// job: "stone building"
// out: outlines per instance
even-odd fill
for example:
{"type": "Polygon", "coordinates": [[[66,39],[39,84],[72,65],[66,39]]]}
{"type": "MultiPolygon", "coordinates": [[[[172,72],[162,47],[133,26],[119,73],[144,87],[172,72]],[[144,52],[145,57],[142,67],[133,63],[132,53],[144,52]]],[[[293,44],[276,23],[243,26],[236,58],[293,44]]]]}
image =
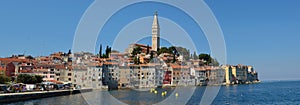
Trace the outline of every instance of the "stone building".
{"type": "Polygon", "coordinates": [[[160,49],[160,28],[158,20],[158,16],[157,12],[155,12],[154,17],[153,23],[152,26],[152,49],[153,51],[157,51],[158,49],[159,47],[160,49]]]}

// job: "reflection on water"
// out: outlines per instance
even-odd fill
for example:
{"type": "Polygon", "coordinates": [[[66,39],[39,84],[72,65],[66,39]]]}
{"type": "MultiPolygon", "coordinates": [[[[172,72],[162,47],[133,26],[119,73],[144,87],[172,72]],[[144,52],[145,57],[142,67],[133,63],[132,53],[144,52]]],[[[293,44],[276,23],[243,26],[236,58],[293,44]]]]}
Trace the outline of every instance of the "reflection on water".
{"type": "MultiPolygon", "coordinates": [[[[110,91],[111,92],[103,91],[95,90],[95,91],[82,94],[78,94],[74,95],[45,98],[33,100],[29,100],[24,102],[11,103],[10,105],[72,105],[85,105],[89,104],[93,105],[106,104],[104,105],[129,104],[154,104],[159,102],[168,100],[165,104],[181,104],[185,103],[190,104],[199,104],[204,93],[207,88],[204,85],[203,87],[191,88],[193,87],[176,88],[172,88],[158,89],[158,94],[151,93],[148,91],[124,90],[110,91]],[[167,91],[167,95],[162,97],[161,93],[163,91],[167,91]],[[178,92],[180,97],[175,97],[174,92],[178,92]],[[193,93],[191,97],[185,95],[190,92],[193,93]],[[189,99],[181,98],[183,97],[189,97],[189,99]]],[[[269,104],[282,104],[286,105],[295,104],[300,104],[300,81],[294,81],[292,82],[275,82],[255,84],[246,85],[228,86],[222,86],[219,93],[215,99],[212,104],[215,105],[236,105],[263,104],[261,105],[269,104]]]]}
{"type": "Polygon", "coordinates": [[[6,105],[88,105],[84,98],[83,98],[81,94],[74,94],[76,95],[62,96],[54,97],[44,98],[32,100],[21,102],[11,103],[6,105]]]}
{"type": "Polygon", "coordinates": [[[127,104],[154,104],[159,102],[163,100],[171,94],[174,89],[175,88],[157,88],[157,93],[156,95],[153,91],[152,93],[148,91],[144,91],[132,90],[126,90],[110,91],[110,94],[116,98],[127,104]],[[165,91],[170,94],[168,94],[164,96],[160,94],[163,92],[165,91]]]}

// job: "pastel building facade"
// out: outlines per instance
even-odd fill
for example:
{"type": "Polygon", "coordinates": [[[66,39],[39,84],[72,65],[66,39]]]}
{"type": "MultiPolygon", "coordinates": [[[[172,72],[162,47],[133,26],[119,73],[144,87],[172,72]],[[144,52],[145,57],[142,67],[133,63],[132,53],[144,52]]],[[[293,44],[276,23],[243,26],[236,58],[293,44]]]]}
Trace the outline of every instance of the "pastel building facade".
{"type": "Polygon", "coordinates": [[[224,80],[226,84],[230,84],[245,83],[249,83],[259,81],[258,78],[258,74],[254,69],[252,66],[248,66],[239,64],[240,65],[236,65],[234,66],[230,65],[222,66],[222,67],[225,71],[225,76],[224,80]]]}
{"type": "Polygon", "coordinates": [[[177,86],[184,85],[189,85],[194,84],[194,80],[192,79],[191,78],[190,71],[190,67],[186,66],[176,65],[171,65],[170,70],[171,68],[172,74],[172,85],[179,85],[177,86]]]}

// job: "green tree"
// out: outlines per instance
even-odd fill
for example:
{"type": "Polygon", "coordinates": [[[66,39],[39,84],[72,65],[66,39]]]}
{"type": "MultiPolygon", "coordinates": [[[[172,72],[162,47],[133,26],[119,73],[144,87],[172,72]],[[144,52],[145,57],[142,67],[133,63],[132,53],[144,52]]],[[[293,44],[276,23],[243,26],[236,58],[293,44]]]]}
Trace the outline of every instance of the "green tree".
{"type": "Polygon", "coordinates": [[[37,82],[37,78],[36,80],[35,76],[30,76],[30,77],[26,84],[36,84],[37,82]]]}
{"type": "Polygon", "coordinates": [[[102,58],[102,44],[100,44],[99,55],[100,58],[102,58]]]}
{"type": "Polygon", "coordinates": [[[142,48],[140,47],[135,47],[132,52],[131,54],[134,56],[136,56],[136,55],[141,53],[142,52],[142,48]]]}
{"type": "Polygon", "coordinates": [[[219,66],[219,62],[215,59],[213,58],[208,54],[200,54],[199,56],[199,60],[200,59],[207,61],[204,63],[207,65],[219,66]]]}
{"type": "Polygon", "coordinates": [[[108,55],[109,51],[109,46],[106,46],[105,54],[108,55]]]}
{"type": "Polygon", "coordinates": [[[186,55],[187,56],[186,59],[191,59],[192,56],[189,55],[191,54],[189,48],[186,55]]]}
{"type": "Polygon", "coordinates": [[[176,61],[176,57],[178,54],[178,52],[175,46],[172,46],[168,48],[168,51],[171,55],[172,53],[173,60],[172,58],[172,63],[175,63],[176,61]]]}
{"type": "Polygon", "coordinates": [[[166,47],[161,47],[158,51],[159,54],[164,53],[171,53],[169,49],[166,47]]]}
{"type": "Polygon", "coordinates": [[[174,55],[178,55],[178,52],[175,46],[172,46],[168,48],[168,53],[170,53],[174,55]]]}
{"type": "Polygon", "coordinates": [[[39,75],[34,75],[34,76],[36,79],[36,83],[40,83],[43,82],[43,77],[39,75]]]}
{"type": "Polygon", "coordinates": [[[31,76],[27,74],[21,74],[17,76],[17,82],[19,83],[23,83],[27,84],[28,82],[31,78],[31,76]]]}
{"type": "Polygon", "coordinates": [[[207,62],[205,64],[207,65],[211,63],[211,59],[212,59],[209,54],[200,54],[199,57],[199,59],[204,60],[207,62]]]}
{"type": "Polygon", "coordinates": [[[68,54],[68,55],[72,54],[71,49],[69,49],[68,54]]]}
{"type": "Polygon", "coordinates": [[[147,46],[147,50],[146,54],[149,54],[150,50],[150,48],[148,44],[147,46]]]}
{"type": "Polygon", "coordinates": [[[172,54],[176,54],[177,56],[182,55],[184,59],[190,59],[190,51],[188,49],[181,47],[176,47],[172,46],[168,49],[172,49],[170,50],[174,53],[172,54]]]}
{"type": "Polygon", "coordinates": [[[103,53],[102,58],[108,58],[108,55],[104,54],[103,53]]]}
{"type": "Polygon", "coordinates": [[[18,83],[33,84],[40,83],[44,80],[41,80],[44,78],[38,75],[35,75],[31,76],[33,75],[24,74],[20,74],[19,76],[18,74],[17,81],[18,83]]]}
{"type": "Polygon", "coordinates": [[[151,61],[154,57],[154,54],[152,50],[150,53],[150,59],[151,61]]]}
{"type": "Polygon", "coordinates": [[[35,58],[30,55],[25,58],[27,59],[31,59],[31,60],[35,58]]]}
{"type": "MultiPolygon", "coordinates": [[[[111,47],[107,46],[105,50],[105,54],[102,55],[103,58],[109,58],[109,54],[110,54],[112,50],[111,51],[111,47]]],[[[101,46],[101,48],[102,48],[102,47],[101,46]]],[[[102,54],[102,51],[101,52],[102,54]]]]}
{"type": "Polygon", "coordinates": [[[173,54],[173,58],[172,63],[175,63],[176,61],[176,56],[177,55],[173,54]]]}
{"type": "Polygon", "coordinates": [[[0,84],[4,84],[11,81],[11,78],[8,77],[4,75],[0,75],[0,84]]]}
{"type": "Polygon", "coordinates": [[[197,59],[198,58],[196,52],[194,50],[193,59],[197,59]]]}

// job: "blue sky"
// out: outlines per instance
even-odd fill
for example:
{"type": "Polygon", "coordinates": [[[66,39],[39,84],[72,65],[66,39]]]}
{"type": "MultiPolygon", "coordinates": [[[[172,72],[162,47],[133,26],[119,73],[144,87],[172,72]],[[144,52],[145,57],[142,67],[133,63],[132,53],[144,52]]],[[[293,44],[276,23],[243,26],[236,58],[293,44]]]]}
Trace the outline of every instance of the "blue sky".
{"type": "MultiPolygon", "coordinates": [[[[213,12],[219,23],[224,34],[227,51],[227,62],[230,64],[242,64],[253,65],[258,72],[261,80],[276,80],[299,79],[300,72],[298,67],[300,55],[299,41],[300,37],[299,33],[300,21],[299,7],[300,1],[296,0],[232,0],[228,1],[214,0],[206,0],[206,2],[213,12]]],[[[48,55],[53,52],[62,51],[67,52],[72,46],[75,32],[78,24],[85,11],[93,1],[89,0],[82,1],[76,0],[50,0],[46,1],[28,0],[26,1],[9,0],[0,2],[0,35],[2,40],[0,42],[0,57],[6,57],[15,54],[23,54],[36,56],[43,55],[48,55]]],[[[152,16],[155,10],[159,11],[159,16],[166,19],[160,19],[162,24],[161,28],[164,33],[174,35],[180,33],[184,34],[185,30],[191,37],[197,37],[196,44],[197,48],[197,52],[210,52],[206,39],[202,32],[197,30],[196,25],[191,21],[181,21],[190,19],[185,14],[181,14],[176,9],[163,5],[158,4],[149,6],[145,4],[143,9],[137,5],[123,10],[124,13],[121,11],[112,18],[112,22],[105,26],[112,30],[103,30],[103,35],[107,38],[99,38],[97,44],[102,43],[105,45],[113,43],[114,35],[118,34],[123,35],[133,34],[137,34],[145,32],[145,36],[150,35],[151,31],[142,30],[152,26],[146,25],[140,30],[126,32],[126,27],[124,27],[131,20],[136,19],[135,16],[152,16]],[[184,28],[184,31],[180,31],[180,26],[177,30],[171,31],[168,27],[173,24],[169,19],[172,20],[184,27],[190,27],[189,29],[184,28]],[[123,32],[117,33],[113,30],[120,30],[123,28],[123,32]],[[194,28],[195,32],[188,32],[194,28]]],[[[127,25],[128,30],[139,26],[143,21],[135,21],[131,25],[127,25]]],[[[151,18],[145,18],[145,22],[151,22],[151,18]]],[[[147,43],[147,41],[140,41],[143,43],[147,43]]]]}

